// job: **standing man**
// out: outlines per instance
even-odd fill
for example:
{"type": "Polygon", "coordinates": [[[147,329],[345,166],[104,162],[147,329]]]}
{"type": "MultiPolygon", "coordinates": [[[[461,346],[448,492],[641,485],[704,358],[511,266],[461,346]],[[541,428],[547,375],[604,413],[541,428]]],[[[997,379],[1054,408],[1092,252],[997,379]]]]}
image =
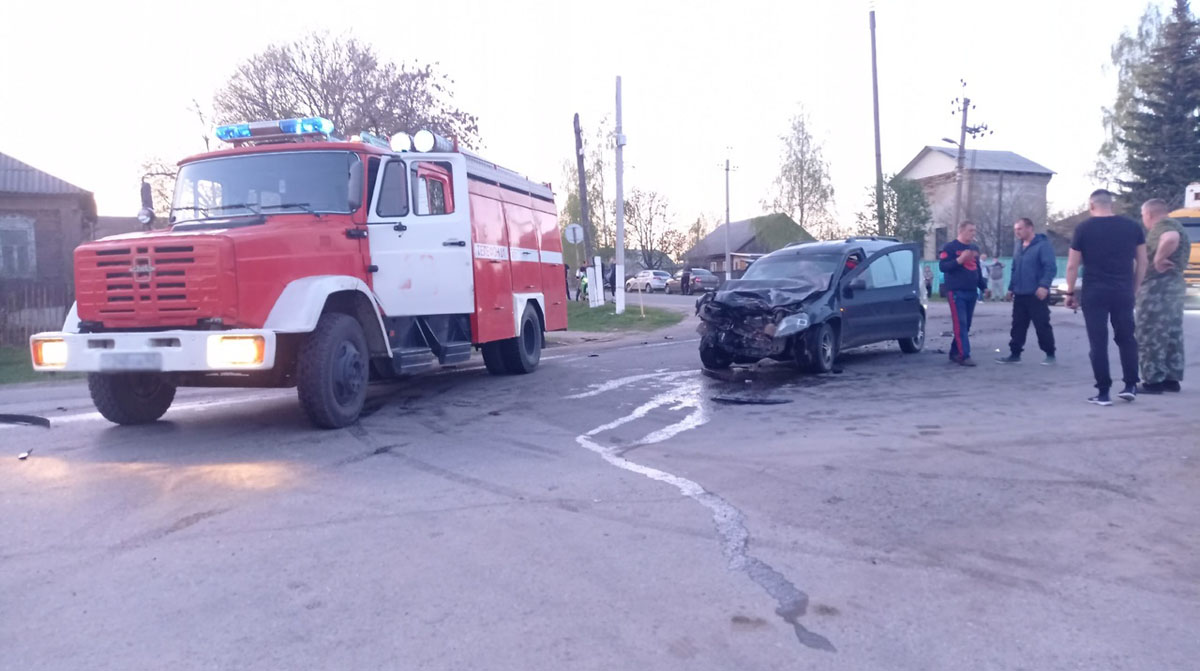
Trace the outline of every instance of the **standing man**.
{"type": "Polygon", "coordinates": [[[951,362],[970,367],[977,365],[970,357],[969,331],[980,290],[985,292],[985,297],[990,296],[980,263],[980,250],[974,243],[976,225],[969,221],[962,221],[958,227],[958,237],[945,245],[939,256],[939,266],[943,274],[943,285],[950,306],[954,338],[950,348],[949,357],[951,362]]]}
{"type": "Polygon", "coordinates": [[[1004,265],[998,257],[987,269],[990,282],[990,290],[994,300],[1002,300],[1005,296],[1003,279],[1004,273],[1004,265]]]}
{"type": "Polygon", "coordinates": [[[1141,214],[1146,231],[1146,249],[1149,265],[1145,279],[1137,296],[1136,331],[1143,393],[1159,394],[1164,391],[1179,392],[1184,370],[1183,308],[1186,291],[1186,283],[1183,273],[1189,258],[1191,242],[1184,228],[1176,221],[1167,217],[1170,208],[1162,199],[1152,199],[1142,205],[1141,214]]]}
{"type": "Polygon", "coordinates": [[[931,265],[925,264],[923,266],[923,273],[925,289],[927,297],[927,300],[931,298],[932,294],[932,287],[934,276],[931,265]]]}
{"type": "Polygon", "coordinates": [[[682,270],[681,275],[681,295],[691,295],[691,273],[690,268],[685,266],[682,270]]]}
{"type": "Polygon", "coordinates": [[[1138,375],[1138,348],[1135,336],[1134,309],[1135,299],[1145,275],[1147,263],[1146,239],[1143,228],[1127,218],[1113,215],[1113,194],[1102,188],[1092,193],[1089,199],[1090,218],[1080,224],[1075,231],[1068,259],[1066,306],[1072,309],[1080,304],[1074,290],[1080,266],[1083,265],[1082,306],[1089,343],[1091,362],[1098,394],[1087,399],[1091,403],[1103,406],[1111,406],[1110,391],[1112,384],[1108,356],[1108,323],[1112,323],[1114,336],[1120,355],[1124,386],[1118,397],[1129,402],[1136,400],[1138,375]]]}
{"type": "Polygon", "coordinates": [[[1020,218],[1014,225],[1014,234],[1019,243],[1014,253],[1012,270],[1007,294],[1012,301],[1012,324],[1009,356],[997,359],[998,363],[1019,363],[1030,323],[1034,325],[1040,349],[1046,354],[1042,365],[1051,365],[1055,363],[1055,342],[1050,322],[1049,291],[1057,270],[1057,263],[1052,247],[1045,234],[1035,234],[1033,222],[1027,218],[1020,218]]]}

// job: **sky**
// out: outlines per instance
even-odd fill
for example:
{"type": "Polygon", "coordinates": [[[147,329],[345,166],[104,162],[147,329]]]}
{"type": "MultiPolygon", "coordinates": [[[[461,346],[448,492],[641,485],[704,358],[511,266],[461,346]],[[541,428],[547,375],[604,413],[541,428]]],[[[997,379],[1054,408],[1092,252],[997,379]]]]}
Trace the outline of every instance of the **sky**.
{"type": "Polygon", "coordinates": [[[876,8],[883,166],[885,174],[900,171],[924,146],[958,134],[951,101],[965,90],[975,103],[970,122],[986,122],[994,132],[969,147],[1015,151],[1057,172],[1049,186],[1050,211],[1079,207],[1095,185],[1087,178],[1103,138],[1101,107],[1111,104],[1117,87],[1109,56],[1112,43],[1143,14],[1146,0],[1008,0],[889,0],[667,1],[461,0],[451,3],[358,0],[350,6],[313,0],[169,2],[18,2],[9,5],[0,28],[0,151],[96,193],[100,215],[132,216],[138,208],[139,165],[150,156],[175,161],[204,149],[202,136],[210,132],[190,109],[194,98],[204,107],[240,62],[265,48],[317,29],[354,36],[372,44],[385,59],[434,63],[453,80],[457,106],[478,116],[485,158],[555,186],[563,206],[563,162],[573,158],[572,114],[579,112],[586,132],[615,110],[615,76],[623,80],[626,188],[654,189],[668,197],[676,224],[684,229],[701,214],[724,219],[724,159],[732,159],[730,210],[734,220],[762,214],[779,166],[781,141],[791,116],[804,108],[829,160],[839,220],[851,224],[875,178],[868,9],[876,8]]]}

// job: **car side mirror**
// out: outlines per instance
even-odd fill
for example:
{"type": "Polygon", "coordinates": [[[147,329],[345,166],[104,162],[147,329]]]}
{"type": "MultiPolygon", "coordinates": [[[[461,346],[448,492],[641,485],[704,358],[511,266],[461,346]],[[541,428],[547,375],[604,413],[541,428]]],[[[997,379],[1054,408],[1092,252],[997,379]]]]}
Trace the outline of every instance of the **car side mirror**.
{"type": "Polygon", "coordinates": [[[155,218],[151,185],[147,181],[142,181],[140,189],[141,203],[142,207],[137,216],[140,223],[147,229],[154,223],[155,218]]]}
{"type": "Polygon", "coordinates": [[[848,285],[851,290],[856,291],[862,291],[867,289],[867,285],[866,278],[860,275],[852,280],[848,285]]]}

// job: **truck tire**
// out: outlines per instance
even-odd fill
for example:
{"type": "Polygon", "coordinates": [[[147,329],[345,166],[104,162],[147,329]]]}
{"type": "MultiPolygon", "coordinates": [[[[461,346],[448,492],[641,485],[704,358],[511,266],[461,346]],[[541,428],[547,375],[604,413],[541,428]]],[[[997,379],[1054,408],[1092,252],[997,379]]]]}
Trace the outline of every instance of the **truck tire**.
{"type": "Polygon", "coordinates": [[[486,369],[491,375],[501,375],[509,373],[506,366],[501,341],[483,343],[481,350],[486,369]]]}
{"type": "Polygon", "coordinates": [[[819,325],[810,331],[806,342],[808,349],[808,368],[810,372],[818,374],[831,373],[838,351],[836,334],[828,321],[819,325]]]}
{"type": "Polygon", "coordinates": [[[175,396],[176,387],[165,380],[162,375],[151,373],[89,373],[88,378],[88,388],[95,406],[102,416],[114,423],[124,425],[144,424],[156,421],[169,409],[175,396]]]}
{"type": "Polygon", "coordinates": [[[522,315],[520,331],[516,337],[499,342],[505,366],[508,372],[512,374],[526,374],[532,372],[538,365],[540,361],[542,342],[542,331],[541,322],[537,312],[531,305],[527,304],[522,315]]]}
{"type": "Polygon", "coordinates": [[[338,313],[327,313],[321,316],[314,331],[308,335],[300,349],[296,365],[297,392],[302,409],[316,427],[329,429],[345,427],[358,419],[366,398],[370,358],[362,328],[358,321],[349,315],[338,313]]]}
{"type": "Polygon", "coordinates": [[[711,370],[722,370],[730,367],[734,359],[733,355],[721,349],[714,344],[710,344],[702,342],[699,349],[700,358],[704,367],[711,370]]]}
{"type": "Polygon", "coordinates": [[[904,353],[911,354],[919,353],[923,348],[925,337],[926,319],[925,315],[921,315],[919,321],[919,325],[917,333],[913,337],[907,338],[903,338],[898,341],[901,349],[904,353]]]}

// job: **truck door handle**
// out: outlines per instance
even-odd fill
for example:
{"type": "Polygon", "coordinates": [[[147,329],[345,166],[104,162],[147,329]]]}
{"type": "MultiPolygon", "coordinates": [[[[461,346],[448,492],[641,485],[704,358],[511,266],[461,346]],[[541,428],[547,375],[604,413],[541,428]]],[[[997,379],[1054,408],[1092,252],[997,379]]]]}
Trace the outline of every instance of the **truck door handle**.
{"type": "Polygon", "coordinates": [[[465,247],[467,242],[460,240],[448,240],[443,242],[443,246],[452,246],[465,247]]]}
{"type": "Polygon", "coordinates": [[[399,232],[403,232],[407,230],[407,226],[402,223],[398,223],[394,225],[393,230],[399,232]]]}

